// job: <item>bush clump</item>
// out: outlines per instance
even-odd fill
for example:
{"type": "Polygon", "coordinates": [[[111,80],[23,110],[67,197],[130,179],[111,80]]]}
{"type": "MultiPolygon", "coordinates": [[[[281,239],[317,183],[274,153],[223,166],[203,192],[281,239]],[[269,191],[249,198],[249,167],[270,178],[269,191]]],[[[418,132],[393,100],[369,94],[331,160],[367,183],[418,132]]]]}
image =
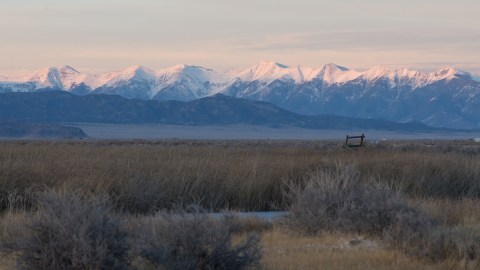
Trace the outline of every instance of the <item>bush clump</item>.
{"type": "Polygon", "coordinates": [[[289,223],[295,228],[311,234],[318,233],[325,230],[330,231],[338,231],[362,233],[381,235],[384,231],[397,221],[399,214],[415,215],[415,217],[423,215],[418,211],[408,206],[399,193],[384,185],[374,184],[369,185],[362,183],[358,172],[354,165],[346,165],[339,164],[321,171],[317,171],[305,181],[305,186],[292,186],[291,190],[294,197],[294,202],[291,207],[289,223]]]}
{"type": "Polygon", "coordinates": [[[14,231],[15,235],[1,236],[0,241],[0,253],[16,259],[18,266],[23,269],[130,269],[143,266],[164,269],[242,269],[259,266],[261,255],[258,235],[254,233],[247,233],[250,224],[241,224],[239,219],[226,216],[213,217],[196,207],[189,208],[169,213],[163,212],[153,216],[131,216],[115,214],[107,196],[85,196],[78,192],[63,193],[48,191],[37,195],[36,208],[21,212],[7,211],[9,219],[21,222],[1,222],[0,227],[6,231],[14,231]],[[19,229],[12,230],[17,225],[19,229]]]}
{"type": "Polygon", "coordinates": [[[27,220],[25,226],[26,230],[25,238],[5,245],[18,254],[17,259],[19,265],[24,269],[129,269],[131,265],[129,253],[130,248],[127,230],[123,227],[122,220],[114,215],[106,197],[93,197],[86,199],[78,193],[63,194],[51,191],[38,195],[37,210],[27,220]]]}
{"type": "Polygon", "coordinates": [[[258,266],[261,258],[259,238],[256,234],[248,234],[246,239],[235,241],[235,232],[238,228],[227,218],[212,218],[195,208],[193,211],[183,211],[172,213],[162,213],[144,223],[139,231],[144,234],[138,238],[143,240],[139,246],[141,256],[156,267],[162,269],[243,269],[250,267],[258,266]]]}
{"type": "Polygon", "coordinates": [[[435,261],[441,261],[447,259],[453,259],[480,266],[480,233],[463,228],[443,227],[439,221],[435,220],[419,209],[409,206],[408,202],[397,192],[386,186],[362,183],[358,172],[354,166],[338,164],[335,166],[312,174],[307,180],[305,186],[294,186],[290,187],[294,196],[294,202],[291,207],[288,222],[292,227],[308,234],[317,234],[323,231],[333,231],[363,233],[383,238],[393,247],[398,249],[411,256],[418,256],[435,261]]]}

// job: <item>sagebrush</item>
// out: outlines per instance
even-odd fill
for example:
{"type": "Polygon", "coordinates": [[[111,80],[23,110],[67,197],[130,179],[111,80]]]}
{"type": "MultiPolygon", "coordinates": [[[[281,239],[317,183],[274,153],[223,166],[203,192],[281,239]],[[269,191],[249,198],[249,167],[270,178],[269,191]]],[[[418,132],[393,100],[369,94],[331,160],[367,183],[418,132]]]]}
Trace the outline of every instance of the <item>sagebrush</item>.
{"type": "Polygon", "coordinates": [[[153,265],[161,269],[242,269],[259,266],[261,256],[260,239],[257,233],[249,233],[244,237],[234,242],[235,233],[238,229],[238,224],[233,220],[227,217],[217,218],[210,217],[196,206],[193,211],[177,211],[173,213],[159,213],[153,218],[149,218],[145,222],[137,224],[138,232],[144,233],[139,239],[144,239],[139,248],[141,256],[147,260],[153,265]]]}
{"type": "Polygon", "coordinates": [[[22,239],[16,239],[10,243],[4,243],[3,247],[11,252],[16,252],[18,264],[24,269],[130,269],[131,259],[129,253],[131,248],[129,243],[128,232],[124,227],[122,220],[111,211],[111,207],[107,197],[91,197],[87,199],[76,193],[69,193],[61,194],[50,191],[39,194],[36,204],[36,211],[30,214],[26,214],[25,224],[16,224],[16,226],[24,226],[25,231],[22,239]]]}
{"type": "Polygon", "coordinates": [[[304,185],[294,185],[290,187],[291,195],[294,199],[287,221],[290,226],[298,231],[309,234],[319,234],[323,232],[343,232],[361,234],[365,234],[382,238],[393,247],[402,251],[407,255],[427,258],[435,262],[450,259],[462,261],[468,264],[480,265],[480,231],[457,227],[445,227],[441,221],[434,218],[421,209],[411,206],[406,198],[402,194],[388,186],[375,184],[368,184],[361,182],[358,170],[352,165],[344,165],[338,162],[335,167],[324,170],[320,170],[309,176],[304,185]]]}

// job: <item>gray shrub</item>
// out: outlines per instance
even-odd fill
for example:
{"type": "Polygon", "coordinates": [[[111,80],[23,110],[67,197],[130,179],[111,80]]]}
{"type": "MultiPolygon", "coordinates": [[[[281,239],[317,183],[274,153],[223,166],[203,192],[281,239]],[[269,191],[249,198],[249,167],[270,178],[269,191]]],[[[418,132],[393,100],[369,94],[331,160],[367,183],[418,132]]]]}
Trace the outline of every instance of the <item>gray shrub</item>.
{"type": "Polygon", "coordinates": [[[369,185],[362,183],[358,172],[353,165],[347,165],[337,164],[337,165],[310,175],[304,187],[291,187],[295,198],[291,208],[289,222],[293,227],[312,234],[325,230],[332,231],[343,231],[373,234],[381,234],[395,222],[397,214],[410,208],[397,192],[385,185],[373,184],[369,185]]]}
{"type": "Polygon", "coordinates": [[[27,226],[28,230],[28,237],[17,241],[14,249],[18,252],[18,264],[25,269],[126,269],[130,268],[128,233],[123,228],[121,220],[112,213],[106,197],[93,197],[86,200],[76,193],[71,193],[64,195],[54,192],[45,192],[38,197],[38,209],[29,219],[27,226]]]}
{"type": "Polygon", "coordinates": [[[243,269],[258,266],[261,256],[258,234],[249,234],[244,240],[237,243],[233,243],[234,232],[236,229],[229,219],[214,219],[196,210],[187,212],[185,211],[159,214],[156,218],[142,225],[143,235],[139,238],[145,240],[139,246],[141,256],[160,269],[243,269]]]}
{"type": "Polygon", "coordinates": [[[407,255],[424,257],[434,261],[441,261],[447,259],[453,259],[465,262],[465,265],[473,265],[478,268],[480,264],[480,233],[466,228],[445,227],[418,208],[411,207],[401,194],[384,185],[362,183],[358,172],[353,165],[336,164],[336,166],[317,171],[308,178],[305,186],[290,186],[291,192],[294,197],[287,223],[295,229],[308,234],[317,234],[323,231],[333,231],[363,233],[381,237],[393,247],[402,251],[407,255]]]}

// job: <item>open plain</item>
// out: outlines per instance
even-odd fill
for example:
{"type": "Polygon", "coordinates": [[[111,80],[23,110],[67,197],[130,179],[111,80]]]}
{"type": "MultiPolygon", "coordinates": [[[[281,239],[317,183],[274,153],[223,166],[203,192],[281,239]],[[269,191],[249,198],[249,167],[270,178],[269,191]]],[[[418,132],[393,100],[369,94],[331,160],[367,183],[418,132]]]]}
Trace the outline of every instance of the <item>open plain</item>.
{"type": "MultiPolygon", "coordinates": [[[[188,253],[181,255],[166,248],[184,237],[189,245],[209,246],[208,250],[222,250],[237,259],[225,268],[308,269],[382,269],[386,268],[407,269],[453,269],[461,267],[475,269],[480,261],[480,145],[472,140],[423,140],[383,141],[360,148],[345,148],[340,140],[189,140],[168,139],[152,141],[140,140],[0,141],[0,206],[1,212],[0,233],[3,268],[8,269],[23,265],[38,267],[40,262],[52,263],[51,253],[74,245],[89,246],[84,243],[74,243],[66,236],[50,237],[47,231],[63,229],[69,235],[78,233],[75,229],[79,217],[86,231],[98,233],[92,241],[105,241],[104,253],[112,252],[115,262],[131,268],[180,268],[179,262],[191,261],[197,269],[203,255],[188,253]],[[265,218],[236,214],[236,212],[283,211],[282,218],[265,218]],[[193,220],[198,231],[192,236],[183,231],[193,220]],[[211,218],[210,212],[225,212],[225,218],[211,218]],[[113,251],[109,244],[112,236],[118,245],[113,251]],[[155,243],[131,239],[159,239],[155,243]],[[177,235],[174,242],[165,235],[177,235]],[[34,239],[43,239],[40,248],[34,239]],[[200,239],[204,233],[211,236],[200,239]],[[42,250],[50,244],[49,251],[42,250]]],[[[211,259],[226,255],[219,251],[207,258],[211,259]]],[[[223,268],[215,264],[204,267],[223,268]]]]}

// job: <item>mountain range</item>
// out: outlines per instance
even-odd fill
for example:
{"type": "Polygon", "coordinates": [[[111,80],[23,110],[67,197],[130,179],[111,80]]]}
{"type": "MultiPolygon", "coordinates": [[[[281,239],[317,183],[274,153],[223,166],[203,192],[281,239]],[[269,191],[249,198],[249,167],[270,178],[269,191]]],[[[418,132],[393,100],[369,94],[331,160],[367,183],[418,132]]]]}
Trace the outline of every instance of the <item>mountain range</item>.
{"type": "Polygon", "coordinates": [[[137,65],[121,71],[98,74],[82,73],[69,66],[44,68],[37,71],[19,76],[0,76],[0,93],[15,92],[39,92],[47,90],[64,90],[76,95],[104,94],[121,96],[130,99],[168,101],[191,101],[220,94],[233,97],[258,101],[265,101],[298,114],[311,115],[334,115],[359,118],[382,119],[398,122],[417,122],[436,127],[471,129],[480,128],[480,77],[471,73],[448,67],[432,72],[424,72],[406,69],[389,70],[384,67],[377,66],[365,71],[359,71],[332,64],[327,64],[319,68],[311,68],[299,66],[291,67],[274,62],[262,61],[246,69],[221,72],[197,66],[180,65],[156,71],[137,65]]]}
{"type": "Polygon", "coordinates": [[[0,94],[0,123],[40,123],[45,124],[98,123],[132,124],[153,123],[183,125],[255,125],[275,127],[297,127],[315,129],[365,129],[411,131],[433,131],[438,130],[417,122],[407,123],[397,123],[385,120],[369,119],[360,119],[328,115],[314,116],[300,115],[278,107],[269,103],[244,99],[240,99],[219,94],[186,102],[180,101],[158,101],[134,99],[129,99],[116,95],[106,95],[102,94],[81,96],[62,91],[46,91],[31,93],[6,93],[0,94]]]}

